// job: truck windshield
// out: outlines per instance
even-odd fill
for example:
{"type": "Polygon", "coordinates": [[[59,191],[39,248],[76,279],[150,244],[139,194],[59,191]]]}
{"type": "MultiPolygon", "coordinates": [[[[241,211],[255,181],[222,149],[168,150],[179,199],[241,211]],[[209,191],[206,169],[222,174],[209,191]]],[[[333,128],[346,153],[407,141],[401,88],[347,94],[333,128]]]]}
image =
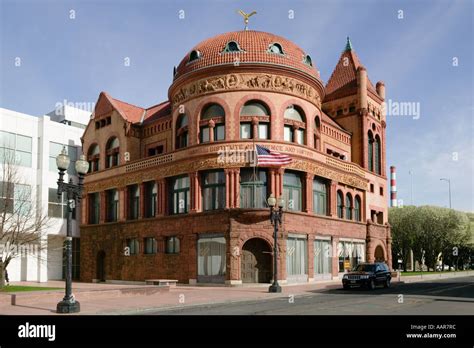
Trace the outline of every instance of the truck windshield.
{"type": "Polygon", "coordinates": [[[374,272],[375,270],[375,265],[367,264],[360,264],[353,270],[357,271],[370,272],[374,272]]]}

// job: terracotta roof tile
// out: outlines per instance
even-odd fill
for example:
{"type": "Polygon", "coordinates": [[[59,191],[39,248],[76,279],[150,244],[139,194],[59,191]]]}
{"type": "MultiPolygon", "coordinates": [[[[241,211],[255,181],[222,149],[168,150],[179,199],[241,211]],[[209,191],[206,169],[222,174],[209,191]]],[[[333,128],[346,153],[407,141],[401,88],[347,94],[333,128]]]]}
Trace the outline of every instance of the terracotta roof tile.
{"type": "MultiPolygon", "coordinates": [[[[357,91],[357,77],[356,72],[359,67],[363,66],[353,49],[349,50],[345,50],[342,54],[326,86],[326,94],[325,101],[331,100],[358,92],[357,91]]],[[[368,79],[367,87],[370,92],[377,93],[370,79],[368,79]]]]}
{"type": "Polygon", "coordinates": [[[144,124],[151,123],[163,117],[170,115],[171,111],[171,103],[168,101],[166,101],[151,107],[146,110],[146,116],[145,114],[144,124]]]}
{"type": "Polygon", "coordinates": [[[313,66],[308,65],[303,61],[306,54],[303,50],[292,42],[282,37],[269,33],[250,30],[245,30],[221,34],[203,41],[192,48],[181,61],[177,68],[176,78],[186,73],[208,67],[226,64],[233,64],[237,59],[239,63],[263,63],[281,65],[300,70],[313,76],[320,77],[314,66],[314,59],[312,59],[313,66]],[[222,52],[229,41],[236,41],[243,52],[222,52]],[[273,43],[281,44],[284,55],[268,52],[269,46],[273,43]],[[201,57],[190,62],[190,53],[195,50],[201,53],[201,57]]]}

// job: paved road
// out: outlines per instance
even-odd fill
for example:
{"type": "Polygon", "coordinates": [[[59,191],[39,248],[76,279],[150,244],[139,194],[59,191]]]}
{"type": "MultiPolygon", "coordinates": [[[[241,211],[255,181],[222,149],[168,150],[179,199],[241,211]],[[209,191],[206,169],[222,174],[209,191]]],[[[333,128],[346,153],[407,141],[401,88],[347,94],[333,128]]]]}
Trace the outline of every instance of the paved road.
{"type": "Polygon", "coordinates": [[[204,305],[171,310],[149,311],[141,313],[148,315],[252,315],[332,315],[373,314],[399,315],[403,314],[446,315],[474,315],[474,277],[452,278],[405,284],[394,284],[388,289],[378,288],[373,291],[359,289],[345,290],[338,288],[314,291],[301,296],[255,301],[222,304],[204,305]]]}

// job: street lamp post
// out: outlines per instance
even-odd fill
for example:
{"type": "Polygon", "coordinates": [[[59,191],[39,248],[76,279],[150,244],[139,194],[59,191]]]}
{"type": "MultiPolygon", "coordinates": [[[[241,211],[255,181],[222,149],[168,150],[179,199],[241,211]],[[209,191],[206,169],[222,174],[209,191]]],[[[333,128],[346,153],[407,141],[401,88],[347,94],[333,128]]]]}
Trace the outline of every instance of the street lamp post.
{"type": "Polygon", "coordinates": [[[65,146],[56,159],[56,163],[59,170],[59,178],[57,182],[58,186],[57,194],[59,199],[61,199],[62,193],[65,193],[67,198],[67,233],[65,246],[66,254],[66,280],[65,295],[62,301],[57,304],[57,313],[76,313],[80,312],[80,303],[76,301],[72,293],[72,221],[72,212],[76,205],[80,202],[82,193],[84,176],[87,172],[89,168],[89,164],[86,160],[84,155],[80,156],[79,160],[76,161],[75,168],[79,179],[77,185],[72,183],[72,178],[70,178],[68,183],[64,181],[65,171],[69,168],[70,160],[66,153],[65,146]]]}
{"type": "Polygon", "coordinates": [[[283,208],[284,204],[284,200],[280,197],[276,199],[273,194],[268,198],[267,202],[270,208],[270,219],[271,223],[274,227],[274,238],[273,259],[274,263],[273,268],[273,282],[269,289],[269,293],[279,293],[282,291],[281,287],[278,283],[278,261],[277,263],[278,253],[277,240],[279,227],[282,223],[283,208]]]}
{"type": "Polygon", "coordinates": [[[451,207],[451,192],[450,179],[446,178],[442,178],[439,180],[443,181],[447,181],[448,182],[449,194],[449,207],[451,210],[452,205],[451,207]]]}

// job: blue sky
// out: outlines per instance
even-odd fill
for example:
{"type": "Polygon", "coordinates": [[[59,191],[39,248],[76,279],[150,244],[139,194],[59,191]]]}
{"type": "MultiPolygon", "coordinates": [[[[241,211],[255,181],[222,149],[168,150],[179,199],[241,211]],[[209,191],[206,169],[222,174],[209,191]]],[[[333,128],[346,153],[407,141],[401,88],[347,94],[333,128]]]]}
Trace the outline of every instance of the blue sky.
{"type": "Polygon", "coordinates": [[[0,0],[0,59],[0,107],[36,115],[51,111],[56,103],[64,101],[94,103],[102,90],[121,100],[147,107],[167,99],[167,91],[172,79],[173,68],[192,47],[202,40],[220,33],[243,29],[242,18],[235,13],[240,8],[247,12],[255,10],[259,13],[250,19],[250,28],[274,33],[292,40],[310,54],[326,83],[337,62],[348,34],[357,53],[374,83],[379,80],[385,81],[387,98],[395,102],[416,102],[420,107],[420,117],[389,115],[387,119],[387,164],[397,166],[398,197],[406,204],[411,204],[410,176],[407,172],[412,171],[414,204],[448,205],[448,185],[438,179],[442,177],[451,178],[453,208],[468,211],[473,211],[473,31],[473,2],[469,0],[399,1],[370,0],[292,1],[275,0],[261,1],[185,1],[117,0],[51,1],[0,0]],[[124,66],[125,57],[130,58],[130,66],[124,66]],[[15,67],[16,57],[21,58],[21,65],[15,67]],[[289,11],[294,11],[294,19],[289,19],[289,11]],[[179,18],[180,10],[184,11],[184,19],[179,18]],[[403,19],[399,19],[399,10],[403,10],[403,19]],[[71,20],[71,10],[75,11],[75,18],[71,20]],[[454,56],[459,66],[453,66],[454,56]]]}

